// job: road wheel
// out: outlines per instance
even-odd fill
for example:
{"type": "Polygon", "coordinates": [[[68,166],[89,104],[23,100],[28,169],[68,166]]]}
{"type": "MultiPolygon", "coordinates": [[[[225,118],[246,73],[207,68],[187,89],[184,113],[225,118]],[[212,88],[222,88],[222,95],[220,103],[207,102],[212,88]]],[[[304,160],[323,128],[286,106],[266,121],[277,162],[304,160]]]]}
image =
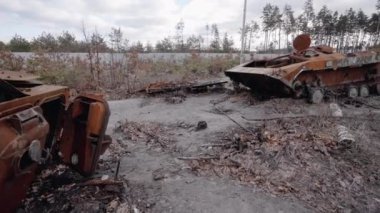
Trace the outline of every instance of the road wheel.
{"type": "Polygon", "coordinates": [[[352,87],[354,86],[348,88],[348,94],[347,92],[348,97],[353,98],[354,98],[358,97],[359,93],[357,87],[352,87]]]}
{"type": "Polygon", "coordinates": [[[324,96],[323,92],[321,88],[309,88],[309,102],[314,104],[318,104],[322,102],[324,97],[324,96]]]}
{"type": "Polygon", "coordinates": [[[241,91],[240,83],[235,81],[233,81],[232,84],[234,91],[239,92],[241,91]]]}
{"type": "Polygon", "coordinates": [[[369,90],[368,86],[364,85],[362,85],[361,87],[360,85],[359,93],[360,97],[368,97],[369,95],[369,90]]]}
{"type": "Polygon", "coordinates": [[[294,97],[297,98],[302,98],[300,97],[304,96],[304,87],[300,81],[295,81],[293,84],[294,97]]]}

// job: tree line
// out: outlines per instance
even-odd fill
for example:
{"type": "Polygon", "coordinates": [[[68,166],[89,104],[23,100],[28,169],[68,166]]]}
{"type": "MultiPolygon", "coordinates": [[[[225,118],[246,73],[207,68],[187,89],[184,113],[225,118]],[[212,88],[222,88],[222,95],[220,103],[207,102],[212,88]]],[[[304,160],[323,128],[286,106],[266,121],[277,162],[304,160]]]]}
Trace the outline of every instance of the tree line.
{"type": "MultiPolygon", "coordinates": [[[[342,13],[331,10],[325,5],[318,11],[314,10],[313,0],[305,0],[303,9],[300,14],[296,14],[290,5],[286,4],[282,9],[277,5],[268,3],[263,8],[260,20],[253,20],[248,23],[243,33],[241,28],[239,33],[244,35],[244,52],[254,51],[271,52],[278,50],[289,51],[295,37],[303,32],[311,35],[314,45],[322,44],[334,47],[340,52],[356,51],[379,45],[380,31],[380,0],[375,3],[376,13],[366,14],[360,9],[350,8],[342,13]]],[[[236,52],[240,50],[234,47],[233,38],[226,32],[221,35],[218,24],[207,24],[204,29],[207,33],[184,36],[185,23],[181,19],[175,26],[174,35],[165,37],[154,44],[148,42],[144,44],[140,41],[130,42],[120,28],[111,28],[110,34],[102,35],[97,32],[87,33],[83,26],[83,39],[79,40],[71,33],[66,31],[57,36],[47,33],[43,33],[29,41],[16,33],[8,43],[0,42],[0,50],[8,50],[14,52],[45,51],[50,52],[88,52],[89,48],[96,47],[96,52],[195,52],[236,52]]]]}
{"type": "Polygon", "coordinates": [[[104,36],[96,31],[88,33],[85,27],[82,28],[84,39],[78,41],[73,33],[66,31],[57,36],[50,33],[43,33],[34,38],[29,41],[25,38],[17,34],[12,37],[8,43],[0,41],[0,50],[6,50],[14,52],[33,52],[37,51],[52,52],[88,52],[89,48],[96,49],[96,52],[111,52],[115,53],[134,52],[209,52],[232,52],[237,50],[233,48],[233,41],[231,36],[226,32],[220,37],[219,29],[217,24],[206,25],[207,35],[205,39],[201,34],[193,34],[185,38],[184,33],[184,23],[181,19],[175,26],[175,35],[169,36],[157,41],[154,46],[149,41],[144,44],[141,41],[131,42],[126,38],[120,28],[111,28],[111,32],[104,36]]]}
{"type": "Polygon", "coordinates": [[[251,37],[258,34],[264,37],[257,46],[259,50],[268,51],[272,51],[278,49],[291,49],[292,42],[295,37],[302,33],[310,34],[315,45],[327,45],[336,48],[338,52],[347,52],[360,50],[379,45],[380,7],[380,0],[376,1],[376,12],[371,14],[366,14],[360,9],[356,9],[350,8],[342,13],[331,10],[325,5],[318,11],[314,11],[313,0],[306,0],[301,14],[296,15],[291,6],[286,4],[282,10],[277,5],[268,3],[264,7],[262,11],[261,22],[261,30],[258,23],[253,21],[248,25],[244,34],[246,42],[245,49],[249,51],[251,43],[256,41],[251,37]]]}

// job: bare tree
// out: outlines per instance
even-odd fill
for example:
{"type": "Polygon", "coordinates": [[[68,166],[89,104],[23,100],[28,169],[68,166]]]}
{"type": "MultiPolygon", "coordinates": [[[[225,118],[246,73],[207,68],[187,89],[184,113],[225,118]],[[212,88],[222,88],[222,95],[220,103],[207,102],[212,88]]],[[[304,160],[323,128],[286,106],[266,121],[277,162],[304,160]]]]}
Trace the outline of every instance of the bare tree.
{"type": "Polygon", "coordinates": [[[101,86],[100,83],[101,73],[102,71],[100,67],[100,63],[101,59],[99,54],[100,52],[104,52],[108,50],[108,48],[103,37],[99,34],[97,30],[96,30],[89,35],[86,29],[84,22],[82,22],[82,31],[84,38],[84,42],[86,46],[89,62],[90,69],[91,79],[95,84],[95,89],[99,90],[101,86]]]}
{"type": "Polygon", "coordinates": [[[176,24],[175,28],[176,32],[175,38],[176,42],[176,50],[179,52],[183,52],[184,50],[184,24],[183,20],[181,20],[176,24]]]}
{"type": "Polygon", "coordinates": [[[96,81],[95,80],[95,75],[93,59],[94,55],[93,54],[93,49],[91,43],[91,38],[89,38],[84,22],[82,22],[82,31],[84,38],[84,43],[86,46],[89,62],[91,78],[92,82],[96,81]]]}

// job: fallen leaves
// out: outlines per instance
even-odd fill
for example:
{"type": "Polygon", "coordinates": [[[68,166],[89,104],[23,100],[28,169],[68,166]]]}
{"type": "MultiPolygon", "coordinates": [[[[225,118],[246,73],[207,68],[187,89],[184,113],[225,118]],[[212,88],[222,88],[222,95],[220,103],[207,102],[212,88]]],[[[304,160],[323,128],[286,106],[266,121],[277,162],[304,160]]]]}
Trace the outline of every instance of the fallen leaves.
{"type": "Polygon", "coordinates": [[[374,188],[374,180],[380,180],[380,173],[372,171],[380,171],[379,156],[364,152],[360,147],[342,149],[338,141],[335,125],[333,119],[290,119],[266,121],[248,132],[239,128],[220,133],[220,140],[214,142],[221,145],[221,140],[230,146],[208,144],[207,149],[210,155],[216,155],[220,158],[205,159],[199,158],[188,161],[193,171],[200,175],[215,175],[220,177],[228,176],[243,182],[255,184],[276,195],[293,195],[322,212],[332,212],[346,210],[373,211],[373,206],[376,201],[370,198],[380,196],[379,186],[374,188]],[[368,181],[364,177],[369,177],[368,181]]]}

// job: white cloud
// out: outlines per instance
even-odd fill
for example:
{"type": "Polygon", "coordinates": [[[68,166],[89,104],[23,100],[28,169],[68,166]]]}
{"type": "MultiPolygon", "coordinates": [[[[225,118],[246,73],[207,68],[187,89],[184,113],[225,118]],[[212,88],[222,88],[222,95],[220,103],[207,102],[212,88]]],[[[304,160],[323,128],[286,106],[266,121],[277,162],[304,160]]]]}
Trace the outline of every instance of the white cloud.
{"type": "MultiPolygon", "coordinates": [[[[235,43],[239,44],[239,36],[238,32],[241,24],[243,0],[118,0],[11,0],[0,0],[0,40],[7,41],[16,33],[30,39],[38,35],[44,31],[58,34],[65,30],[73,32],[78,38],[82,38],[81,31],[82,22],[84,22],[89,30],[97,29],[100,33],[107,35],[112,27],[120,27],[131,41],[139,40],[145,42],[149,40],[153,43],[166,36],[174,34],[174,26],[181,18],[185,24],[185,34],[205,34],[205,25],[214,23],[218,24],[221,34],[227,32],[234,37],[235,43]]],[[[351,7],[355,9],[361,8],[367,13],[375,12],[373,0],[338,0],[334,1],[326,0],[314,0],[314,7],[317,11],[324,3],[331,9],[343,12],[351,7]]],[[[301,12],[303,5],[303,1],[295,0],[280,1],[272,0],[248,0],[247,20],[255,19],[260,22],[261,11],[266,3],[271,3],[283,8],[285,2],[291,5],[296,12],[301,12]]]]}

